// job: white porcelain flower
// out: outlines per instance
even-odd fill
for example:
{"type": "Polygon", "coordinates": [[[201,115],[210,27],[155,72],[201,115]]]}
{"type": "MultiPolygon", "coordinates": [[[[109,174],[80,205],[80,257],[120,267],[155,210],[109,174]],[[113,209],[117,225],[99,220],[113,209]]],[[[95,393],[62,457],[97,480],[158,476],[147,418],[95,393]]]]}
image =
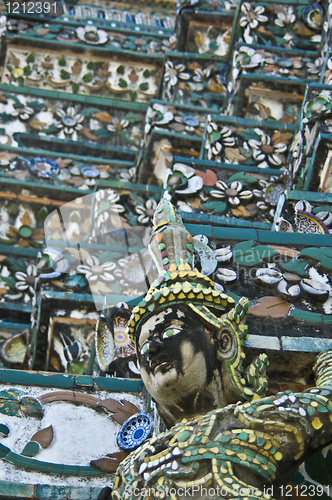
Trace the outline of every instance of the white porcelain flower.
{"type": "Polygon", "coordinates": [[[82,41],[89,44],[95,45],[99,45],[104,44],[107,42],[108,38],[106,31],[99,29],[96,27],[92,25],[86,25],[85,27],[81,27],[77,28],[76,33],[78,38],[82,41]]]}
{"type": "Polygon", "coordinates": [[[217,124],[210,121],[207,127],[208,141],[208,159],[211,160],[214,155],[218,155],[224,147],[231,147],[235,146],[235,139],[232,135],[232,130],[228,127],[224,126],[219,130],[217,124]]]}
{"type": "Polygon", "coordinates": [[[112,123],[108,124],[107,127],[108,130],[113,133],[116,132],[120,132],[129,126],[129,121],[124,119],[120,120],[114,117],[113,119],[112,117],[112,123]]]}
{"type": "Polygon", "coordinates": [[[267,135],[260,129],[254,129],[255,132],[260,136],[260,140],[251,139],[248,142],[253,151],[253,157],[256,162],[259,162],[258,167],[262,168],[266,168],[270,165],[278,167],[282,165],[283,161],[281,157],[281,153],[285,152],[287,148],[286,144],[282,143],[272,144],[271,138],[267,135]]]}
{"type": "Polygon", "coordinates": [[[265,15],[263,15],[266,9],[262,6],[258,6],[253,9],[250,3],[246,2],[241,5],[241,11],[244,15],[240,19],[240,26],[243,27],[250,26],[250,28],[255,29],[259,23],[267,22],[269,18],[265,15]]]}
{"type": "Polygon", "coordinates": [[[217,181],[215,187],[218,189],[211,190],[210,195],[215,198],[219,199],[223,199],[227,198],[230,204],[234,206],[238,206],[241,202],[241,200],[250,200],[254,194],[248,190],[243,190],[243,186],[241,182],[237,181],[233,182],[229,185],[222,181],[217,181]]]}
{"type": "Polygon", "coordinates": [[[136,178],[136,167],[132,167],[127,171],[122,171],[120,174],[120,180],[126,182],[131,182],[131,183],[135,182],[136,178]]]}
{"type": "Polygon", "coordinates": [[[278,26],[283,27],[287,27],[288,25],[292,25],[296,20],[296,15],[295,15],[292,7],[286,6],[288,7],[281,7],[284,9],[277,13],[277,17],[275,20],[275,24],[278,26]]]}
{"type": "Polygon", "coordinates": [[[29,120],[34,113],[34,111],[31,107],[27,106],[23,106],[25,107],[15,109],[10,112],[11,116],[14,117],[18,117],[22,120],[25,121],[29,120]]]}
{"type": "Polygon", "coordinates": [[[243,14],[240,20],[240,25],[244,30],[243,35],[245,42],[249,43],[253,43],[254,40],[250,33],[252,30],[256,30],[259,23],[263,23],[268,21],[268,16],[264,15],[265,9],[263,6],[258,6],[253,9],[250,3],[246,2],[241,5],[241,11],[243,14]]]}
{"type": "Polygon", "coordinates": [[[313,62],[307,62],[306,65],[310,74],[316,74],[321,73],[323,64],[324,62],[324,58],[320,57],[313,62]]]}
{"type": "Polygon", "coordinates": [[[83,115],[76,113],[74,107],[69,106],[66,111],[59,108],[54,112],[60,119],[60,121],[56,122],[56,127],[63,130],[66,135],[73,135],[74,131],[78,131],[83,129],[82,123],[84,119],[83,115]]]}
{"type": "Polygon", "coordinates": [[[193,77],[193,81],[202,83],[208,79],[211,73],[211,69],[209,67],[202,70],[201,68],[195,68],[194,70],[195,76],[193,77]]]}
{"type": "Polygon", "coordinates": [[[138,222],[142,224],[145,224],[152,223],[153,216],[157,206],[157,202],[153,199],[149,199],[145,204],[145,206],[143,206],[139,205],[135,207],[135,210],[138,215],[138,222]]]}
{"type": "Polygon", "coordinates": [[[26,291],[32,295],[35,295],[34,285],[36,277],[37,277],[37,267],[34,265],[28,265],[25,273],[20,271],[15,273],[15,277],[17,281],[15,284],[15,286],[18,290],[22,291],[26,291]]]}
{"type": "Polygon", "coordinates": [[[165,66],[164,80],[167,84],[167,93],[169,98],[171,98],[170,92],[172,87],[176,85],[179,79],[182,80],[190,80],[190,75],[184,71],[186,67],[182,64],[173,65],[172,61],[167,60],[165,66]]]}
{"type": "Polygon", "coordinates": [[[77,266],[77,271],[85,275],[89,282],[95,282],[100,279],[106,282],[114,281],[114,275],[109,271],[113,271],[117,265],[113,262],[107,262],[100,264],[99,260],[96,256],[90,255],[85,259],[85,264],[77,266]]]}
{"type": "Polygon", "coordinates": [[[98,228],[105,222],[109,219],[111,213],[121,213],[125,211],[125,208],[121,205],[117,203],[120,199],[120,196],[116,192],[111,189],[101,190],[96,192],[95,198],[96,202],[94,210],[94,215],[96,223],[98,228]]]}

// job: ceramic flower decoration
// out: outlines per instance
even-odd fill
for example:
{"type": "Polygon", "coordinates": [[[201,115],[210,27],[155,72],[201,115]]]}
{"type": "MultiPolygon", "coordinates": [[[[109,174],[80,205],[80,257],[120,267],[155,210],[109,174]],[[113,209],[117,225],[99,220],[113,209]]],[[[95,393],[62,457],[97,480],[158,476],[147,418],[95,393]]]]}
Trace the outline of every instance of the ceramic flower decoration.
{"type": "Polygon", "coordinates": [[[94,26],[89,24],[84,27],[80,27],[76,29],[77,36],[80,40],[86,43],[93,45],[101,45],[106,43],[108,39],[108,35],[105,31],[94,26]]]}
{"type": "Polygon", "coordinates": [[[168,169],[166,173],[164,187],[167,190],[164,196],[171,198],[173,194],[184,195],[188,195],[196,193],[203,188],[203,178],[195,174],[195,169],[184,164],[176,163],[172,169],[168,169]]]}
{"type": "Polygon", "coordinates": [[[36,157],[28,160],[27,165],[32,173],[41,178],[51,178],[59,173],[59,168],[57,164],[54,160],[43,157],[36,157]]]}
{"type": "Polygon", "coordinates": [[[89,255],[86,259],[84,264],[77,266],[77,271],[85,275],[86,279],[90,282],[95,282],[100,279],[106,282],[114,281],[114,275],[110,272],[114,270],[116,266],[114,262],[108,262],[101,264],[96,256],[89,255]]]}
{"type": "Polygon", "coordinates": [[[66,135],[73,135],[75,131],[79,131],[83,129],[83,125],[81,124],[84,120],[84,116],[80,114],[76,113],[74,107],[69,106],[66,111],[62,110],[63,109],[58,108],[55,113],[60,119],[56,124],[56,128],[63,130],[66,135]]]}
{"type": "Polygon", "coordinates": [[[229,203],[234,206],[238,206],[241,202],[242,199],[247,201],[251,199],[253,195],[252,191],[244,189],[242,183],[238,181],[234,181],[229,185],[222,181],[217,181],[216,186],[215,184],[216,189],[211,190],[210,194],[213,198],[222,199],[228,199],[229,203]]]}

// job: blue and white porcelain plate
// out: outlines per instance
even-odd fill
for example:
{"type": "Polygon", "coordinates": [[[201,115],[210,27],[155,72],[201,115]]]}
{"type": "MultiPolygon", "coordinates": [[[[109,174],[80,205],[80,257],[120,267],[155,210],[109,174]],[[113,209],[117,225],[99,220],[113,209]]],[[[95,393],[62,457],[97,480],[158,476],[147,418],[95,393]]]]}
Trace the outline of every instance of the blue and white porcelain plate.
{"type": "Polygon", "coordinates": [[[142,444],[149,436],[151,432],[153,424],[152,423],[152,418],[149,414],[145,413],[137,413],[126,420],[120,429],[117,436],[117,442],[120,447],[125,450],[131,450],[136,448],[142,444]]]}
{"type": "Polygon", "coordinates": [[[27,165],[32,173],[41,178],[47,179],[51,178],[59,173],[59,168],[57,164],[54,160],[48,159],[44,157],[34,157],[36,158],[31,158],[27,161],[27,165]]]}

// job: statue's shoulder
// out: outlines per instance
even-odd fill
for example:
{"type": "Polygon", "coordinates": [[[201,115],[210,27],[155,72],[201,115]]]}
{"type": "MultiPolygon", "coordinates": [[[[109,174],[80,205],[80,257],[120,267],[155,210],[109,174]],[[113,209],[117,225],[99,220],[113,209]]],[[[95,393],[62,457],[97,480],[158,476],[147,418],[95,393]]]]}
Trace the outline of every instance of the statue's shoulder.
{"type": "Polygon", "coordinates": [[[184,420],[158,435],[147,440],[137,449],[130,454],[121,464],[118,470],[118,474],[122,474],[135,469],[138,474],[144,476],[147,481],[149,474],[149,469],[154,469],[156,466],[161,467],[164,463],[166,467],[171,467],[172,459],[183,456],[188,447],[195,447],[212,439],[219,433],[229,430],[231,426],[236,426],[236,420],[234,412],[238,405],[229,405],[226,407],[214,410],[191,420],[184,420]]]}

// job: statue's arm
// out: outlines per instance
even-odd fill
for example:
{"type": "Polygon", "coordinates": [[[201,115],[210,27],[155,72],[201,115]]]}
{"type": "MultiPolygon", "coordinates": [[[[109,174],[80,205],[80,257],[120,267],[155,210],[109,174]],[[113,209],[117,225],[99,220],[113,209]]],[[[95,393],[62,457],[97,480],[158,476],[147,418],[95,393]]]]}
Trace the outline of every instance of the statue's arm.
{"type": "Polygon", "coordinates": [[[332,442],[332,349],[319,355],[316,360],[314,370],[316,386],[302,392],[296,393],[288,390],[282,393],[238,406],[235,411],[236,416],[248,427],[261,432],[265,432],[278,441],[282,458],[279,468],[286,471],[290,463],[299,464],[310,454],[332,442]]]}
{"type": "Polygon", "coordinates": [[[332,387],[332,350],[328,350],[317,356],[313,370],[315,375],[316,388],[325,387],[332,387]]]}

